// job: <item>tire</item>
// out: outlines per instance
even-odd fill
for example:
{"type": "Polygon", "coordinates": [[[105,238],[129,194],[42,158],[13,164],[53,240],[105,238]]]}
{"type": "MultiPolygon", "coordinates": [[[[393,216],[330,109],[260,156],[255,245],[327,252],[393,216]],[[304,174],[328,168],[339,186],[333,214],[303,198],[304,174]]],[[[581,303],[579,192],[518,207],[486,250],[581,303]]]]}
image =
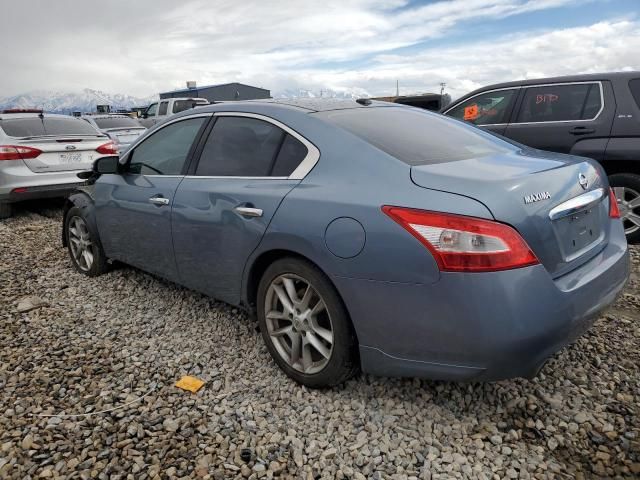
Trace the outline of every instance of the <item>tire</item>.
{"type": "Polygon", "coordinates": [[[259,326],[266,345],[273,359],[286,374],[300,384],[313,388],[327,387],[341,384],[356,374],[359,368],[356,337],[345,307],[334,286],[323,273],[309,262],[295,258],[284,258],[274,262],[267,268],[260,281],[257,294],[257,310],[259,326]],[[299,340],[299,355],[295,355],[293,346],[295,338],[299,340]],[[285,295],[293,309],[287,309],[281,299],[285,295]],[[293,292],[297,301],[291,302],[291,295],[287,292],[293,292]],[[274,337],[272,333],[288,332],[274,337]],[[309,285],[312,291],[306,289],[309,285]]]}
{"type": "Polygon", "coordinates": [[[617,198],[628,244],[636,244],[640,243],[640,175],[628,173],[620,173],[609,176],[609,182],[615,193],[617,198]],[[633,215],[632,221],[628,216],[633,215]]]}
{"type": "Polygon", "coordinates": [[[92,226],[92,222],[88,219],[84,209],[74,206],[67,211],[64,220],[64,230],[65,240],[72,264],[77,272],[93,277],[101,275],[109,270],[109,266],[96,231],[92,226]],[[90,253],[90,257],[81,252],[85,250],[90,253]],[[92,259],[88,263],[88,258],[92,259]]]}
{"type": "Polygon", "coordinates": [[[10,218],[12,214],[12,205],[9,203],[0,203],[0,219],[3,219],[10,218]]]}

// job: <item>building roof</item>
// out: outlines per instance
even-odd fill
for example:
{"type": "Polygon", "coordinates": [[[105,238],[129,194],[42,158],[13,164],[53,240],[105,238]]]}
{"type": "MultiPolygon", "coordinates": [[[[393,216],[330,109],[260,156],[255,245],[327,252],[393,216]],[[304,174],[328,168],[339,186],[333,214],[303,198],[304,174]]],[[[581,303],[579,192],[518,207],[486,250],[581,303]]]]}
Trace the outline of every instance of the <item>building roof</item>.
{"type": "Polygon", "coordinates": [[[261,87],[257,87],[237,82],[231,82],[227,83],[202,86],[197,86],[194,88],[189,88],[160,92],[160,95],[165,94],[186,93],[201,90],[212,88],[225,86],[230,85],[240,85],[252,88],[263,90],[268,92],[269,90],[261,87]]]}

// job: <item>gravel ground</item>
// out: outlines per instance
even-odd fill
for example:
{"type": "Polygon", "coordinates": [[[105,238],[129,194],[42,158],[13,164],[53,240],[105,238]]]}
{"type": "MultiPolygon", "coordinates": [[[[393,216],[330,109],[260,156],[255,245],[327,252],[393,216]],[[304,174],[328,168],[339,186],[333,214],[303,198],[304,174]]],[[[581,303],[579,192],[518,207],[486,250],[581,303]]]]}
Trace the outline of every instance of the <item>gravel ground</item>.
{"type": "Polygon", "coordinates": [[[582,339],[556,356],[535,380],[517,380],[488,384],[461,384],[404,379],[385,379],[362,376],[332,390],[310,391],[291,382],[273,364],[253,323],[243,312],[125,266],[101,277],[90,279],[74,272],[60,241],[60,208],[39,207],[20,210],[16,217],[0,223],[0,478],[273,478],[405,479],[410,478],[640,478],[640,327],[640,248],[633,249],[634,274],[625,294],[582,339]],[[173,385],[184,374],[192,374],[208,382],[196,395],[180,390],[173,385]],[[17,311],[24,296],[37,296],[46,304],[23,314],[17,311]]]}

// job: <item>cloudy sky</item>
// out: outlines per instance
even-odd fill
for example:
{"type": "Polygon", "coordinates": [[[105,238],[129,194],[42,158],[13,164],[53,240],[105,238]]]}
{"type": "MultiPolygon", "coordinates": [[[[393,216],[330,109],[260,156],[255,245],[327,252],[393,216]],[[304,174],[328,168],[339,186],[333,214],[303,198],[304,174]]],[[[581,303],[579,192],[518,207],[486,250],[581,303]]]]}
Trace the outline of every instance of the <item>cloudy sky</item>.
{"type": "Polygon", "coordinates": [[[640,68],[640,0],[462,0],[440,1],[381,0],[100,0],[22,0],[3,2],[1,35],[3,73],[0,77],[0,97],[40,90],[76,91],[85,88],[142,96],[184,87],[185,80],[195,80],[201,85],[238,81],[268,88],[275,92],[292,89],[351,91],[375,95],[394,94],[397,79],[402,94],[439,90],[440,81],[454,97],[487,83],[560,74],[640,68]]]}

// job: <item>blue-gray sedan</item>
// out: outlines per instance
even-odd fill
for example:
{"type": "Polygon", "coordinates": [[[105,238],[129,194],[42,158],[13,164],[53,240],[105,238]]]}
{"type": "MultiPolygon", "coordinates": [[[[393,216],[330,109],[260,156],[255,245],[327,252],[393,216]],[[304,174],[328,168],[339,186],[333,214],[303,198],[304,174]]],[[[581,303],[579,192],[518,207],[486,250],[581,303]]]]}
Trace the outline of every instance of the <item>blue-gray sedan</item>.
{"type": "Polygon", "coordinates": [[[111,260],[121,261],[255,313],[268,349],[277,364],[296,381],[314,387],[339,384],[360,369],[372,374],[460,380],[485,380],[535,375],[547,358],[584,332],[621,291],[629,274],[629,258],[622,224],[603,169],[592,159],[548,153],[513,144],[454,119],[410,107],[367,101],[331,101],[313,102],[271,101],[224,103],[184,112],[144,133],[123,156],[97,160],[87,186],[70,197],[65,209],[63,235],[75,269],[90,276],[105,273],[111,260]]]}

